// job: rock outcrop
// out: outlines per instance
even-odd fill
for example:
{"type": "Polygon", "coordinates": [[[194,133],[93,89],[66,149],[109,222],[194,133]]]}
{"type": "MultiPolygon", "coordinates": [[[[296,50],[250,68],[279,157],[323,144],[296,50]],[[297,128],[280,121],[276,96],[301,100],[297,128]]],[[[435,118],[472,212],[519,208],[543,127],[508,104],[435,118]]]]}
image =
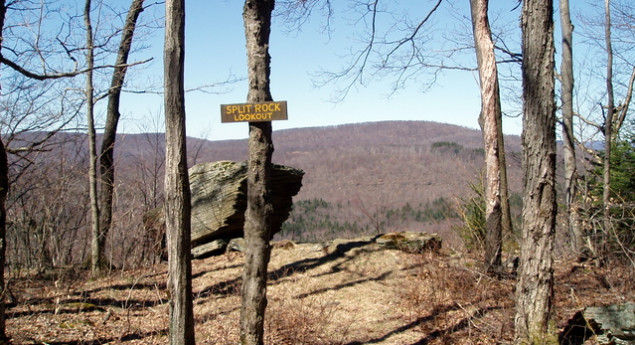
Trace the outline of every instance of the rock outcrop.
{"type": "Polygon", "coordinates": [[[583,310],[578,312],[570,319],[559,337],[559,343],[565,345],[579,345],[584,344],[586,340],[594,336],[597,337],[597,343],[601,345],[631,345],[635,344],[635,303],[631,302],[629,303],[604,306],[588,307],[583,310]]]}
{"type": "MultiPolygon", "coordinates": [[[[247,168],[246,162],[221,161],[198,164],[189,169],[192,208],[191,215],[191,236],[193,257],[199,258],[223,252],[231,239],[243,236],[243,230],[247,200],[246,196],[247,188],[246,178],[247,168]]],[[[274,165],[271,178],[272,188],[272,200],[274,208],[273,225],[274,233],[280,230],[282,223],[288,218],[292,205],[292,197],[299,192],[304,171],[297,169],[279,165],[274,165]]],[[[152,211],[145,216],[144,222],[149,233],[156,233],[157,229],[151,229],[158,224],[164,228],[163,210],[158,210],[152,217],[148,217],[152,211]]]]}
{"type": "Polygon", "coordinates": [[[375,242],[389,249],[396,249],[411,253],[417,253],[425,251],[437,251],[442,248],[442,238],[436,234],[421,233],[415,232],[396,232],[394,233],[390,233],[384,234],[376,238],[375,242]]]}

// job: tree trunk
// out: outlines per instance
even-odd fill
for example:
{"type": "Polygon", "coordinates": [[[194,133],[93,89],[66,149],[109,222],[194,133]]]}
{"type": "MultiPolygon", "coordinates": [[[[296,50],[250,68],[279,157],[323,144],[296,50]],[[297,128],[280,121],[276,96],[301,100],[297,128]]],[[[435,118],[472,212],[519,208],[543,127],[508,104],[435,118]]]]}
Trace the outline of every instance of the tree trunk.
{"type": "Polygon", "coordinates": [[[560,12],[562,36],[561,86],[562,110],[562,115],[563,119],[562,126],[563,150],[565,177],[565,204],[567,216],[566,221],[567,227],[572,240],[571,246],[574,253],[580,253],[584,242],[578,220],[578,206],[576,201],[577,189],[577,168],[573,127],[573,90],[574,84],[572,50],[572,38],[573,26],[571,22],[569,7],[569,0],[560,0],[560,12]]]}
{"type": "Polygon", "coordinates": [[[108,97],[107,114],[100,155],[101,194],[100,215],[100,232],[98,244],[98,255],[103,259],[103,252],[106,238],[111,226],[112,220],[115,169],[114,164],[114,149],[118,123],[120,116],[119,107],[121,92],[127,68],[126,66],[138,17],[143,10],[143,6],[144,0],[133,0],[127,15],[122,34],[111,82],[108,97]]]}
{"type": "MultiPolygon", "coordinates": [[[[5,297],[5,284],[4,277],[6,257],[6,214],[5,203],[8,192],[9,185],[8,180],[8,164],[6,151],[2,140],[0,137],[0,341],[4,341],[8,340],[6,333],[5,297]]],[[[2,48],[2,40],[4,28],[4,23],[6,12],[6,5],[5,0],[0,0],[0,51],[2,48]]]]}
{"type": "Polygon", "coordinates": [[[485,248],[485,264],[488,272],[497,272],[501,270],[502,233],[501,184],[501,175],[499,157],[499,126],[498,122],[501,117],[501,110],[497,68],[487,13],[488,9],[488,0],[470,0],[473,31],[480,81],[481,97],[482,106],[480,116],[480,121],[482,129],[485,149],[486,181],[485,186],[485,194],[486,206],[485,213],[486,225],[485,248]]]}
{"type": "MultiPolygon", "coordinates": [[[[272,168],[271,161],[274,148],[271,135],[272,130],[271,122],[249,122],[249,146],[247,184],[247,205],[244,235],[247,248],[246,252],[241,293],[242,299],[240,322],[240,336],[242,345],[262,345],[263,341],[265,310],[267,303],[266,295],[267,269],[271,249],[269,241],[272,235],[271,222],[273,207],[271,198],[270,179],[272,168]]],[[[246,0],[243,9],[243,17],[245,29],[248,65],[249,88],[247,102],[256,102],[271,101],[270,86],[270,56],[268,52],[271,16],[274,6],[274,0],[246,0]]]]}
{"type": "Polygon", "coordinates": [[[605,38],[607,54],[607,72],[606,76],[607,96],[608,96],[606,108],[607,108],[604,125],[604,133],[605,141],[604,145],[603,186],[603,192],[604,222],[605,228],[604,230],[607,234],[611,227],[610,217],[610,186],[611,176],[610,172],[611,162],[611,149],[613,133],[613,119],[615,107],[614,103],[613,80],[612,82],[613,72],[613,55],[611,39],[611,27],[610,0],[605,0],[605,38]]]}
{"type": "MultiPolygon", "coordinates": [[[[6,335],[5,310],[5,290],[4,271],[6,259],[6,214],[5,203],[7,196],[9,187],[8,176],[8,169],[7,154],[2,140],[0,138],[0,343],[8,339],[6,335]]],[[[2,1],[0,16],[4,19],[4,1],[2,1]]],[[[2,28],[2,23],[0,23],[0,28],[2,28]]]]}
{"type": "Polygon", "coordinates": [[[509,187],[507,175],[507,166],[506,162],[504,138],[502,126],[502,110],[498,115],[497,125],[499,153],[500,177],[500,186],[501,208],[502,214],[501,219],[503,236],[507,236],[510,238],[514,235],[514,230],[512,221],[511,210],[509,202],[509,187]]]}
{"type": "Polygon", "coordinates": [[[553,5],[551,0],[523,1],[523,6],[521,26],[522,30],[523,122],[522,138],[524,183],[522,236],[520,247],[521,253],[516,294],[515,336],[517,344],[550,344],[549,331],[549,323],[552,313],[553,285],[553,260],[552,256],[557,208],[555,193],[555,170],[556,154],[555,131],[554,70],[553,14],[553,5]]]}
{"type": "Polygon", "coordinates": [[[94,119],[94,94],[93,79],[94,57],[94,50],[92,24],[90,16],[91,8],[91,0],[86,0],[84,10],[84,21],[86,32],[86,58],[87,66],[85,95],[86,97],[87,124],[89,152],[89,169],[88,173],[89,185],[89,191],[91,211],[91,227],[92,231],[91,254],[91,271],[94,276],[100,271],[102,265],[100,243],[102,240],[99,225],[99,216],[100,218],[98,199],[97,160],[96,139],[94,119]]]}
{"type": "Polygon", "coordinates": [[[168,288],[170,296],[169,309],[170,316],[169,341],[171,345],[191,345],[195,343],[191,277],[190,226],[191,202],[187,166],[184,91],[184,49],[185,13],[184,0],[167,0],[166,5],[166,14],[164,60],[164,98],[166,133],[165,207],[168,256],[168,288]]]}

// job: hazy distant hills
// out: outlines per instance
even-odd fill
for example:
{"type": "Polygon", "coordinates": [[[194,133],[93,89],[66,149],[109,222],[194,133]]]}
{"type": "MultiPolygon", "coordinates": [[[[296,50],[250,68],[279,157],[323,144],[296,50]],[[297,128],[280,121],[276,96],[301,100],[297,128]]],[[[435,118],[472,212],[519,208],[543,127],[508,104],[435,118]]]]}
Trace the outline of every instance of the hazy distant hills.
{"type": "MultiPolygon", "coordinates": [[[[292,166],[305,170],[303,186],[296,200],[320,198],[333,202],[343,202],[360,200],[367,204],[401,205],[407,202],[417,204],[443,196],[447,197],[460,196],[466,193],[469,182],[476,182],[483,171],[482,136],[480,131],[447,124],[418,121],[389,121],[335,126],[283,130],[274,132],[274,163],[292,166]]],[[[220,160],[245,160],[247,153],[247,140],[208,141],[190,138],[188,145],[189,164],[220,160]]],[[[163,134],[122,134],[118,139],[117,155],[121,162],[153,159],[153,142],[158,146],[158,154],[163,154],[163,134]]],[[[512,152],[520,153],[520,140],[518,136],[506,137],[509,171],[512,188],[517,190],[520,185],[520,163],[512,152]]]]}
{"type": "MultiPolygon", "coordinates": [[[[381,215],[386,224],[383,228],[390,231],[399,229],[437,231],[441,228],[439,221],[418,220],[413,223],[430,204],[443,198],[443,203],[436,205],[434,212],[450,212],[458,200],[472,195],[469,185],[478,182],[483,176],[483,155],[481,131],[448,124],[417,121],[388,121],[323,127],[282,130],[272,133],[275,147],[273,162],[305,170],[302,189],[293,201],[321,201],[310,205],[310,219],[294,219],[301,229],[308,228],[300,222],[309,221],[316,227],[312,232],[340,229],[354,229],[353,234],[369,230],[381,215]],[[400,223],[388,217],[392,211],[392,216],[404,220],[400,223]],[[405,215],[403,206],[409,207],[405,215]]],[[[163,172],[165,152],[165,139],[162,133],[119,134],[115,151],[117,170],[116,181],[120,196],[125,195],[125,209],[137,210],[141,215],[144,205],[135,200],[147,200],[147,195],[159,195],[148,189],[160,191],[163,186],[163,172]]],[[[247,140],[212,141],[188,138],[188,164],[222,160],[244,161],[247,156],[247,140]]],[[[82,180],[85,176],[87,148],[84,134],[59,133],[55,138],[64,145],[50,145],[50,150],[37,156],[41,167],[64,161],[66,165],[72,162],[82,180]]],[[[506,140],[508,173],[512,193],[520,191],[521,182],[520,155],[520,137],[510,135],[506,140]]],[[[446,221],[445,230],[451,226],[446,221]]],[[[330,233],[335,237],[342,234],[330,233]]]]}

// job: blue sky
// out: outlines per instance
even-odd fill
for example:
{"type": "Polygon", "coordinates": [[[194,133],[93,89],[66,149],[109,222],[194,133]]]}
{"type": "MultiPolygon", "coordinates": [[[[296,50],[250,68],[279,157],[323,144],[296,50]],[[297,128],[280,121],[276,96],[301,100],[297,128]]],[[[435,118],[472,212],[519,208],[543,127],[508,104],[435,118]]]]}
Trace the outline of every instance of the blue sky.
{"type": "MultiPolygon", "coordinates": [[[[337,7],[330,35],[322,30],[325,18],[316,16],[298,31],[289,32],[278,17],[274,21],[270,42],[272,59],[271,74],[271,89],[274,100],[286,100],[288,104],[289,120],[272,122],[274,130],[299,127],[327,126],[371,121],[394,120],[423,120],[450,123],[478,129],[477,119],[480,109],[477,73],[468,71],[444,71],[431,88],[424,90],[415,82],[407,84],[405,88],[392,93],[390,78],[378,79],[363,86],[355,86],[343,101],[334,104],[332,100],[341,84],[331,84],[318,88],[313,85],[319,70],[335,71],[345,66],[349,50],[360,48],[357,38],[361,28],[350,23],[353,13],[337,7]]],[[[243,78],[246,74],[246,57],[242,18],[242,1],[238,0],[186,1],[186,88],[218,83],[231,76],[243,78]]],[[[186,95],[187,130],[189,136],[202,137],[212,140],[247,138],[248,133],[247,123],[220,123],[220,104],[241,103],[246,99],[246,80],[214,89],[218,94],[191,92],[186,95]]],[[[162,100],[159,95],[127,95],[122,102],[123,119],[120,132],[134,132],[148,130],[149,118],[161,116],[162,100]]],[[[445,2],[433,20],[430,32],[436,35],[454,35],[458,32],[464,32],[468,24],[456,18],[469,15],[468,0],[445,2]]],[[[154,80],[160,82],[162,71],[162,30],[150,39],[151,48],[136,55],[139,59],[153,56],[154,60],[150,66],[131,75],[134,80],[154,80]]],[[[432,1],[418,1],[416,6],[407,1],[409,13],[415,18],[425,15],[432,5],[432,1]]],[[[509,134],[521,134],[521,118],[504,118],[504,131],[509,134]]],[[[515,30],[519,11],[510,12],[512,4],[503,9],[492,9],[490,13],[502,13],[515,30]]],[[[463,61],[469,64],[473,57],[473,52],[468,53],[463,61]]],[[[401,6],[397,0],[390,6],[401,6]]]]}

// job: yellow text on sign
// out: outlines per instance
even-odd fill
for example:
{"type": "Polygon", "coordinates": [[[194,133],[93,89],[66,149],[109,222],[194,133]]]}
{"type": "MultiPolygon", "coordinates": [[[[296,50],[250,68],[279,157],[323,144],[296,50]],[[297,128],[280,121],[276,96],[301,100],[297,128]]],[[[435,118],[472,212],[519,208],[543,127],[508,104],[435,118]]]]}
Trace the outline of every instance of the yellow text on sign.
{"type": "Polygon", "coordinates": [[[278,102],[245,103],[241,104],[231,104],[221,105],[221,122],[257,122],[277,120],[287,120],[287,101],[280,101],[278,102]]]}

